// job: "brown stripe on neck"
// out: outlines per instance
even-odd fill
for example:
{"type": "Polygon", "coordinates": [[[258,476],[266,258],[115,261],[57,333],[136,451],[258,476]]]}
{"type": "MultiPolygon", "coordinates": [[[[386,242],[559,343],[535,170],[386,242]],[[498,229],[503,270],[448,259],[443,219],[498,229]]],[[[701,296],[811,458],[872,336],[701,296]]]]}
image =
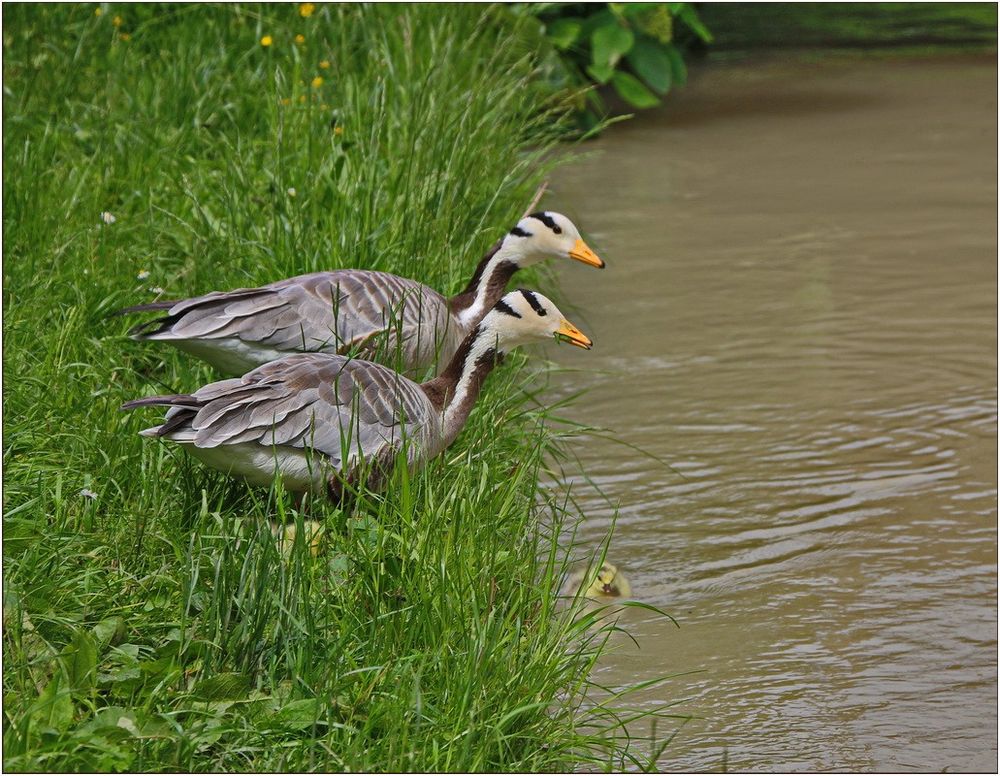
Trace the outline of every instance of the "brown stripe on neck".
{"type": "MultiPolygon", "coordinates": [[[[438,412],[443,412],[454,395],[456,387],[466,369],[466,362],[469,360],[474,343],[483,332],[479,325],[465,338],[446,368],[440,375],[420,386],[438,412]]],[[[484,353],[476,362],[464,404],[468,404],[470,410],[477,397],[483,381],[492,369],[503,361],[504,354],[492,348],[484,353]]]]}
{"type": "Polygon", "coordinates": [[[485,255],[478,265],[473,276],[464,291],[448,300],[449,311],[454,315],[458,315],[473,305],[477,297],[480,288],[484,283],[486,288],[483,311],[484,315],[502,296],[511,277],[518,269],[518,265],[511,261],[501,261],[487,277],[486,275],[487,267],[501,247],[503,242],[502,237],[485,255]]]}
{"type": "Polygon", "coordinates": [[[483,384],[491,371],[497,366],[503,362],[504,357],[503,353],[491,348],[481,355],[476,361],[469,379],[468,386],[460,404],[454,408],[448,408],[453,424],[463,425],[478,398],[483,384]]]}

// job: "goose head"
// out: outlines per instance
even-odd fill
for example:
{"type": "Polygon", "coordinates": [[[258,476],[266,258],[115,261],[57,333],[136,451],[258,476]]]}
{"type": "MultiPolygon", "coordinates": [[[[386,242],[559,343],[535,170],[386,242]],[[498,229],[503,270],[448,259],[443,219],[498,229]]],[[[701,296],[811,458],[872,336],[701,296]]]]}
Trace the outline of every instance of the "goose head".
{"type": "Polygon", "coordinates": [[[550,211],[539,211],[522,218],[518,223],[503,239],[504,253],[508,256],[520,267],[526,267],[551,257],[573,259],[597,268],[604,268],[605,263],[582,239],[578,230],[571,220],[564,215],[550,211]]]}
{"type": "Polygon", "coordinates": [[[519,289],[505,295],[484,318],[480,325],[480,330],[499,352],[507,352],[516,347],[553,338],[589,350],[593,344],[587,336],[565,318],[553,302],[543,295],[526,289],[519,289]]]}

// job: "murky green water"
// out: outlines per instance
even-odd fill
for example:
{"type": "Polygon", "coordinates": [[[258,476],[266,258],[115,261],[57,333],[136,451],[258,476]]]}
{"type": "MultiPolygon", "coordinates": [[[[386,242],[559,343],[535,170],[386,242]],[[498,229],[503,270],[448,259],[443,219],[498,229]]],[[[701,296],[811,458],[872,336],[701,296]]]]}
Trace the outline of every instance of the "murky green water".
{"type": "Polygon", "coordinates": [[[995,770],[997,765],[997,72],[995,59],[936,61],[840,61],[713,66],[703,69],[668,107],[615,128],[590,148],[600,155],[562,170],[549,201],[582,223],[610,266],[599,275],[568,268],[561,275],[565,296],[598,346],[588,355],[553,351],[566,365],[596,370],[565,377],[564,384],[591,389],[568,413],[666,459],[679,474],[610,441],[584,440],[577,449],[586,470],[607,500],[581,478],[574,488],[588,516],[583,538],[596,544],[618,504],[620,517],[610,557],[627,571],[637,596],[676,615],[679,630],[643,612],[627,616],[640,648],[624,643],[602,666],[600,680],[614,684],[668,672],[700,671],[641,694],[643,704],[686,698],[680,709],[700,717],[686,724],[660,764],[667,769],[730,769],[995,770]]]}

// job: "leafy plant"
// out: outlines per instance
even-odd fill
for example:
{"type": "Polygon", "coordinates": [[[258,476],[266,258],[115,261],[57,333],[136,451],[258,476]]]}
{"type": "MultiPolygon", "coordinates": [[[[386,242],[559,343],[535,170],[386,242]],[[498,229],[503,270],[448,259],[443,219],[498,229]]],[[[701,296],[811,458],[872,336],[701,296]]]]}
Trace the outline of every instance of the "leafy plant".
{"type": "MultiPolygon", "coordinates": [[[[556,53],[559,72],[552,78],[563,86],[608,85],[630,106],[641,109],[653,107],[675,86],[683,86],[688,75],[683,53],[693,46],[711,42],[713,36],[701,21],[692,3],[607,3],[590,5],[574,4],[545,4],[531,8],[544,27],[544,35],[556,53]]],[[[607,108],[597,89],[589,89],[577,102],[586,127],[595,125],[599,114],[606,114],[607,108]]]]}

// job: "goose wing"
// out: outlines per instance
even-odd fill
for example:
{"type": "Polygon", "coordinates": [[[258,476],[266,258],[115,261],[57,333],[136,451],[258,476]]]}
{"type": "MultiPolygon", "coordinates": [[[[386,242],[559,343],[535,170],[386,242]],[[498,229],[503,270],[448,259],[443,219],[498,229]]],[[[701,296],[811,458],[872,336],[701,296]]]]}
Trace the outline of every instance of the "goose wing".
{"type": "Polygon", "coordinates": [[[189,396],[155,397],[126,405],[165,404],[171,405],[163,424],[147,432],[201,448],[217,448],[246,443],[314,450],[328,457],[336,467],[343,470],[359,460],[381,460],[399,450],[405,440],[409,441],[411,459],[427,451],[436,432],[435,411],[420,387],[388,368],[369,362],[328,354],[298,354],[261,366],[242,377],[208,384],[189,396]]]}
{"type": "MultiPolygon", "coordinates": [[[[361,270],[339,270],[302,275],[258,288],[246,288],[214,293],[173,303],[162,317],[135,327],[131,333],[138,339],[175,340],[214,340],[231,338],[272,351],[345,353],[354,348],[361,348],[367,353],[375,353],[374,341],[384,334],[397,333],[393,343],[402,350],[408,366],[411,360],[408,355],[423,350],[420,339],[431,340],[431,348],[444,334],[450,317],[446,298],[423,284],[387,273],[361,270]]],[[[140,306],[129,311],[139,311],[145,306],[140,306]]]]}

